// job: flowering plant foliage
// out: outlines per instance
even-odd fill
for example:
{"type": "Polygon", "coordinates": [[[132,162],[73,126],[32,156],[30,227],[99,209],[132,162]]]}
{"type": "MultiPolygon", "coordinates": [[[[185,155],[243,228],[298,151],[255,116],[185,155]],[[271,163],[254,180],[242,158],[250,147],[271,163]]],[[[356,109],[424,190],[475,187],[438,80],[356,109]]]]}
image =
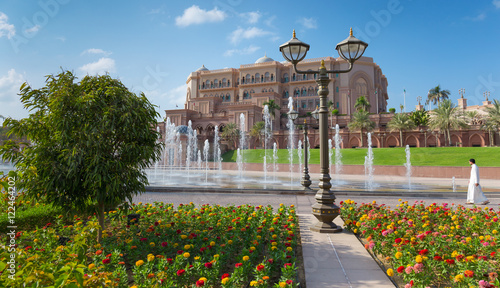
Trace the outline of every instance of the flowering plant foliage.
{"type": "Polygon", "coordinates": [[[403,283],[405,288],[418,287],[500,287],[499,279],[497,274],[500,269],[498,240],[498,231],[500,231],[499,212],[487,207],[483,209],[478,207],[468,208],[461,205],[435,204],[425,206],[423,202],[415,202],[412,206],[406,202],[402,202],[393,210],[384,205],[378,205],[376,202],[358,205],[352,199],[341,203],[341,213],[346,228],[362,238],[366,249],[383,259],[388,266],[387,275],[396,278],[397,282],[403,283]]]}
{"type": "MultiPolygon", "coordinates": [[[[281,204],[277,210],[271,206],[233,206],[205,205],[197,207],[193,203],[176,206],[163,203],[145,204],[132,204],[130,209],[119,209],[106,213],[106,220],[101,243],[95,242],[98,226],[96,217],[66,219],[61,215],[58,221],[33,231],[26,231],[16,236],[16,273],[14,279],[8,277],[9,246],[0,245],[0,287],[104,287],[201,287],[297,287],[297,274],[295,269],[298,227],[298,220],[293,205],[288,207],[281,204]],[[138,214],[140,219],[127,223],[128,214],[138,214]],[[62,244],[61,238],[70,239],[62,244]]],[[[4,234],[0,239],[2,244],[7,242],[4,234]]]]}

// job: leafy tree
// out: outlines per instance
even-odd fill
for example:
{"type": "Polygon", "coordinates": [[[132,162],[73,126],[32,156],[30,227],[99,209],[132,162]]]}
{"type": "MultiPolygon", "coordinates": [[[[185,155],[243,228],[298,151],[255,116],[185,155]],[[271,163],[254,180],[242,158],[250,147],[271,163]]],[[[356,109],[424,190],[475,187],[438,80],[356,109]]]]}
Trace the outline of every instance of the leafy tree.
{"type": "Polygon", "coordinates": [[[0,155],[14,163],[22,176],[15,184],[35,198],[43,198],[68,211],[97,212],[100,229],[98,233],[98,242],[102,237],[105,208],[115,207],[127,200],[131,202],[133,196],[145,190],[148,180],[144,170],[160,158],[162,144],[157,142],[160,135],[154,129],[158,115],[154,107],[142,93],[139,97],[128,90],[119,80],[113,79],[108,75],[102,76],[86,76],[79,83],[75,83],[76,78],[70,71],[63,71],[59,74],[47,76],[45,88],[34,89],[25,82],[20,89],[21,101],[26,109],[33,111],[27,118],[18,121],[10,118],[5,120],[5,124],[11,128],[10,132],[20,136],[27,136],[32,144],[24,143],[25,147],[21,151],[19,143],[9,141],[1,147],[0,155]]]}
{"type": "Polygon", "coordinates": [[[239,130],[237,127],[236,123],[232,122],[228,123],[224,126],[221,134],[221,138],[225,139],[225,140],[233,143],[233,147],[235,147],[237,146],[237,142],[239,139],[240,135],[239,130]]]}
{"type": "Polygon", "coordinates": [[[466,128],[467,126],[466,122],[459,116],[459,110],[456,105],[451,102],[451,100],[444,100],[443,102],[439,103],[437,108],[433,112],[433,113],[429,122],[429,126],[433,129],[437,129],[446,134],[447,136],[449,146],[451,146],[451,138],[450,131],[451,129],[466,128]]]}
{"type": "Polygon", "coordinates": [[[252,137],[254,137],[257,143],[260,143],[265,133],[265,122],[263,121],[259,121],[254,124],[249,134],[252,137]]]}
{"type": "MultiPolygon", "coordinates": [[[[329,100],[327,104],[328,109],[330,112],[331,116],[334,116],[333,111],[336,110],[335,107],[335,105],[333,101],[329,100]]],[[[330,117],[331,121],[330,127],[331,126],[332,128],[333,124],[333,117],[330,117]]]]}
{"type": "Polygon", "coordinates": [[[487,131],[488,131],[489,135],[490,142],[490,146],[494,146],[495,144],[494,139],[495,135],[495,131],[497,131],[499,126],[498,122],[491,118],[489,118],[481,125],[481,129],[487,131]]]}
{"type": "Polygon", "coordinates": [[[428,111],[424,110],[418,110],[410,113],[409,118],[413,121],[416,126],[427,126],[429,122],[430,117],[428,111]]]}
{"type": "MultiPolygon", "coordinates": [[[[490,135],[490,139],[494,140],[495,135],[495,131],[497,131],[500,126],[500,101],[496,99],[495,99],[493,103],[493,106],[489,107],[486,107],[486,111],[488,114],[485,125],[485,129],[489,130],[490,135]]],[[[494,143],[490,143],[490,145],[495,145],[494,143]]]]}
{"type": "Polygon", "coordinates": [[[357,111],[368,111],[371,106],[369,102],[368,101],[365,96],[360,96],[358,99],[357,97],[354,107],[356,110],[357,111]]]}
{"type": "Polygon", "coordinates": [[[402,148],[404,144],[403,131],[407,130],[411,130],[415,128],[416,126],[414,122],[407,113],[396,113],[388,123],[387,125],[390,131],[399,131],[400,137],[400,145],[402,148]]]}
{"type": "Polygon", "coordinates": [[[481,114],[477,113],[479,112],[475,110],[473,111],[467,111],[465,112],[465,116],[467,120],[470,125],[482,125],[484,121],[482,120],[484,120],[481,114]]]}
{"type": "Polygon", "coordinates": [[[446,100],[449,98],[450,92],[449,90],[441,90],[440,85],[437,85],[437,86],[429,90],[428,94],[428,98],[426,101],[426,105],[430,102],[431,102],[435,105],[441,102],[442,101],[446,100]]]}
{"type": "Polygon", "coordinates": [[[363,138],[363,132],[365,129],[368,133],[369,132],[373,130],[376,124],[375,123],[369,119],[369,114],[367,111],[361,110],[353,113],[352,118],[348,126],[349,129],[355,131],[360,131],[361,147],[365,146],[364,145],[363,138]]]}
{"type": "Polygon", "coordinates": [[[267,105],[268,107],[269,113],[274,121],[275,118],[275,112],[276,110],[280,111],[281,107],[274,101],[276,100],[270,100],[265,102],[264,101],[263,105],[267,105]]]}

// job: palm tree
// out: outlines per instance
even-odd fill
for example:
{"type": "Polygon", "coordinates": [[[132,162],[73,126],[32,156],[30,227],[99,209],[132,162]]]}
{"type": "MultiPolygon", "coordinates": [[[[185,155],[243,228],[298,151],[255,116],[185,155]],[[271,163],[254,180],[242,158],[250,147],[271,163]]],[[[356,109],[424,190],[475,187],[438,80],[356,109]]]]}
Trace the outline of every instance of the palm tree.
{"type": "Polygon", "coordinates": [[[428,95],[428,99],[427,99],[425,104],[427,105],[430,101],[431,102],[435,105],[449,98],[450,92],[449,90],[441,90],[440,85],[437,85],[437,86],[429,90],[428,95]]]}
{"type": "Polygon", "coordinates": [[[264,102],[263,105],[267,105],[268,107],[269,113],[274,121],[275,118],[275,110],[279,110],[278,111],[282,108],[277,104],[276,104],[275,100],[271,100],[264,102]]]}
{"type": "Polygon", "coordinates": [[[429,126],[433,129],[437,129],[443,132],[447,135],[448,141],[449,146],[451,146],[451,140],[450,129],[466,128],[468,126],[464,120],[459,116],[459,110],[456,105],[451,102],[452,101],[447,99],[440,103],[439,103],[437,108],[433,112],[433,113],[429,122],[429,126]]]}
{"type": "Polygon", "coordinates": [[[264,134],[265,126],[265,122],[263,121],[259,121],[254,124],[249,134],[250,136],[255,138],[257,143],[261,144],[260,143],[261,139],[264,134]]]}
{"type": "Polygon", "coordinates": [[[365,130],[369,132],[373,130],[376,124],[372,121],[369,118],[369,114],[367,111],[361,110],[354,113],[353,112],[352,118],[348,126],[349,129],[355,131],[360,131],[361,141],[361,147],[363,147],[364,146],[363,141],[363,130],[365,130]]]}
{"type": "Polygon", "coordinates": [[[225,139],[225,140],[233,143],[233,147],[234,147],[238,146],[236,145],[240,135],[239,130],[237,127],[236,123],[232,122],[231,122],[229,123],[228,123],[224,126],[221,134],[221,138],[225,139]]]}
{"type": "Polygon", "coordinates": [[[495,144],[494,139],[495,135],[495,131],[497,131],[499,126],[498,121],[494,121],[496,120],[492,118],[488,118],[481,126],[481,129],[487,131],[488,131],[489,135],[490,142],[490,146],[494,146],[495,144]]]}
{"type": "Polygon", "coordinates": [[[357,97],[354,107],[356,110],[357,111],[368,111],[371,106],[369,102],[368,101],[365,96],[362,96],[358,98],[357,97]]]}
{"type": "MultiPolygon", "coordinates": [[[[495,132],[496,131],[497,131],[500,126],[500,101],[496,99],[495,99],[492,107],[486,107],[486,111],[488,114],[486,121],[487,126],[490,133],[490,137],[493,141],[491,142],[494,142],[495,132]]],[[[492,144],[489,145],[494,145],[494,143],[492,144]]]]}
{"type": "Polygon", "coordinates": [[[332,113],[335,108],[334,102],[330,100],[329,100],[327,104],[328,110],[330,112],[329,114],[331,121],[331,125],[330,125],[332,128],[333,124],[333,115],[332,113]]]}
{"type": "Polygon", "coordinates": [[[400,146],[403,147],[404,143],[403,135],[403,131],[407,130],[411,130],[415,128],[417,126],[416,125],[409,115],[404,113],[399,113],[394,115],[387,125],[390,131],[399,131],[400,137],[400,146]]]}

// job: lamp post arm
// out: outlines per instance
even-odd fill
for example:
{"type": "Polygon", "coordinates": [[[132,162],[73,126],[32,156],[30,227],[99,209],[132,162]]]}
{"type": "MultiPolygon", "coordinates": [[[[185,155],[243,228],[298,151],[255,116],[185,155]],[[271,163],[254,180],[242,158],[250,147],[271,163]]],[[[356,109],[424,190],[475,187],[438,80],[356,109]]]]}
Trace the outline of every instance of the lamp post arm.
{"type": "MultiPolygon", "coordinates": [[[[336,74],[347,73],[351,71],[353,67],[353,63],[348,61],[349,65],[348,69],[342,70],[326,70],[326,73],[329,74],[336,74]]],[[[294,64],[293,67],[294,67],[294,71],[299,74],[318,74],[318,71],[302,71],[297,69],[297,64],[294,64]]],[[[324,63],[322,60],[322,67],[324,67],[324,63]]]]}

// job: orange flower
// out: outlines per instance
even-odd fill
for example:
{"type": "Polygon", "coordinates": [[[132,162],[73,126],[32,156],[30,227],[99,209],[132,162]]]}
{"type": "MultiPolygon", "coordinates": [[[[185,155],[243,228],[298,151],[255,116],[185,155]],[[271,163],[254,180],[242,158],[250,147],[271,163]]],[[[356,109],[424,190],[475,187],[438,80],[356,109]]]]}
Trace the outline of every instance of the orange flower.
{"type": "Polygon", "coordinates": [[[149,273],[147,277],[148,279],[149,277],[149,279],[154,277],[156,275],[153,273],[149,273]]]}
{"type": "Polygon", "coordinates": [[[94,253],[97,255],[101,255],[103,251],[102,250],[98,250],[94,253]]]}

